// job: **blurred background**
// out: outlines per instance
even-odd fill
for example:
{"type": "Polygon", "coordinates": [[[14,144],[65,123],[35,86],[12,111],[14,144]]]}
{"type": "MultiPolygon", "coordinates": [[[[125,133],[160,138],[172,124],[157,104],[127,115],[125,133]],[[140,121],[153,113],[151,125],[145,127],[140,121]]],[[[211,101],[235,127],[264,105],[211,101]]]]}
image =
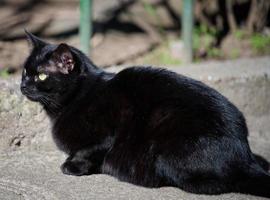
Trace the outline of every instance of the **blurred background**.
{"type": "MultiPolygon", "coordinates": [[[[127,64],[142,65],[174,66],[183,65],[185,60],[184,45],[181,39],[183,10],[183,0],[93,0],[90,10],[92,27],[91,48],[89,54],[94,63],[102,67],[127,64]]],[[[193,5],[193,16],[194,22],[192,36],[193,62],[199,62],[207,60],[216,60],[233,59],[243,57],[253,57],[270,54],[270,0],[194,0],[193,5]]],[[[64,42],[80,48],[79,35],[80,13],[80,0],[0,0],[0,77],[7,76],[18,71],[28,53],[28,46],[25,40],[24,28],[41,37],[55,43],[64,42]]]]}

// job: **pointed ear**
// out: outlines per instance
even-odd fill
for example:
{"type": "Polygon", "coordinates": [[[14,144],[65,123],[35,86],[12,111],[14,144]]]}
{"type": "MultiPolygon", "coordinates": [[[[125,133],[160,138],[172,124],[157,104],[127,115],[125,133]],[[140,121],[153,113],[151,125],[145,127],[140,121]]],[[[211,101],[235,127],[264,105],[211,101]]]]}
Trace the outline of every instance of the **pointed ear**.
{"type": "Polygon", "coordinates": [[[69,46],[67,44],[61,43],[54,51],[52,55],[52,58],[56,65],[57,71],[58,71],[64,74],[68,74],[74,69],[74,65],[75,65],[74,59],[69,46]]]}
{"type": "Polygon", "coordinates": [[[47,45],[48,44],[36,36],[29,32],[25,29],[26,30],[24,30],[28,41],[33,48],[41,48],[47,45]]]}

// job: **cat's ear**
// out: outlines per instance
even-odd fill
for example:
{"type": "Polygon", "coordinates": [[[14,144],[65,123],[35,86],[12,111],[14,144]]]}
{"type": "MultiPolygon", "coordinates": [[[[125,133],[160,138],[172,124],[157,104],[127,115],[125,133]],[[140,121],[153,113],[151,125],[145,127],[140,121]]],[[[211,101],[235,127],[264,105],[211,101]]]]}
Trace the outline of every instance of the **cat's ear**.
{"type": "Polygon", "coordinates": [[[67,44],[61,43],[54,51],[52,55],[52,59],[53,59],[56,65],[57,71],[58,71],[64,74],[68,74],[74,69],[74,65],[75,65],[74,59],[69,46],[67,44]]]}
{"type": "Polygon", "coordinates": [[[47,45],[48,44],[36,36],[29,32],[25,29],[26,30],[24,30],[28,41],[33,48],[41,48],[47,45]]]}

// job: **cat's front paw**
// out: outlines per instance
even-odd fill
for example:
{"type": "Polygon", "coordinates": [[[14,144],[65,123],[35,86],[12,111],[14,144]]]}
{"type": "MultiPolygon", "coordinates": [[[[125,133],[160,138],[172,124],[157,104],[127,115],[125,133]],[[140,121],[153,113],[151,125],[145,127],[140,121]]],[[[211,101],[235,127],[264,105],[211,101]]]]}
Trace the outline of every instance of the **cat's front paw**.
{"type": "Polygon", "coordinates": [[[91,174],[90,171],[90,164],[85,162],[75,161],[65,161],[61,166],[61,170],[64,174],[78,176],[87,175],[91,174]]]}

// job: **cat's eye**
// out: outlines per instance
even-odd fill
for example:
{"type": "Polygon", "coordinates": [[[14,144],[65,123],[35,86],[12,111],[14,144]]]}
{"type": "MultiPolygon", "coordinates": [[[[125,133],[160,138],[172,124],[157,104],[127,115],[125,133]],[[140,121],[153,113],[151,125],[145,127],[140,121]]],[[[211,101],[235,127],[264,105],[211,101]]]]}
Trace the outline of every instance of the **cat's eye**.
{"type": "Polygon", "coordinates": [[[23,75],[26,75],[26,69],[23,69],[23,75]]]}
{"type": "Polygon", "coordinates": [[[44,74],[45,73],[41,73],[38,75],[38,79],[42,81],[45,81],[43,80],[47,79],[48,75],[44,74]]]}

